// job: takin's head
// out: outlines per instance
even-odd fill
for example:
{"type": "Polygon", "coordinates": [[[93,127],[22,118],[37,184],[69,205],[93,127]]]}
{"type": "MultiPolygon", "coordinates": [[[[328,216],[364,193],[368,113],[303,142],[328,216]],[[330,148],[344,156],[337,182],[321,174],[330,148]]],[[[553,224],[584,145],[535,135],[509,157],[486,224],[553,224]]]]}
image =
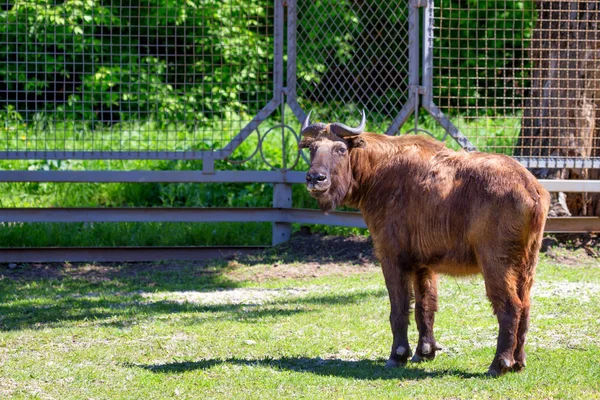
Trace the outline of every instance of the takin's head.
{"type": "Polygon", "coordinates": [[[321,210],[326,212],[334,210],[337,206],[341,205],[352,183],[352,174],[349,154],[352,149],[358,147],[364,147],[364,141],[359,135],[363,132],[366,122],[366,117],[363,110],[361,124],[357,128],[352,128],[340,123],[333,123],[329,124],[319,123],[310,124],[310,112],[306,118],[301,129],[302,140],[299,145],[300,148],[308,148],[310,152],[310,168],[306,176],[307,187],[312,197],[316,199],[321,210]]]}

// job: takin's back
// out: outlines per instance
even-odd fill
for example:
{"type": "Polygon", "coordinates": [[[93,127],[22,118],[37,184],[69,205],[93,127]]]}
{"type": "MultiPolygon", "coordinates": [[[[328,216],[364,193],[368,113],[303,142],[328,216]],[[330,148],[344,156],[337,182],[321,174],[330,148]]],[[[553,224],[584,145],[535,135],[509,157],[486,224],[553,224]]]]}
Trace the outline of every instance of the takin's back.
{"type": "Polygon", "coordinates": [[[531,173],[516,161],[507,156],[475,152],[453,151],[433,139],[417,136],[383,137],[379,135],[365,134],[366,144],[363,155],[374,152],[381,155],[369,154],[368,159],[380,161],[369,166],[374,169],[372,177],[377,181],[370,185],[369,195],[361,208],[373,236],[385,235],[399,246],[404,247],[423,263],[443,263],[445,258],[452,263],[473,264],[476,246],[494,246],[504,244],[509,247],[529,247],[529,242],[541,237],[550,202],[550,196],[531,173]]]}

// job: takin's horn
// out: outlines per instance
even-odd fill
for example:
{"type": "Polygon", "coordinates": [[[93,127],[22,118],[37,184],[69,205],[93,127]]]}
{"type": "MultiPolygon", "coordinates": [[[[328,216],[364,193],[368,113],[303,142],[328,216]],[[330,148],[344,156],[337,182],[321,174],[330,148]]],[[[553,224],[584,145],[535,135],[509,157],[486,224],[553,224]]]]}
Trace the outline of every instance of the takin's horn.
{"type": "Polygon", "coordinates": [[[310,116],[312,112],[312,110],[311,110],[306,117],[302,125],[301,131],[303,131],[309,126],[310,122],[310,116]]]}
{"type": "Polygon", "coordinates": [[[315,123],[311,125],[310,122],[310,116],[312,112],[312,110],[311,110],[306,117],[302,125],[301,131],[301,135],[306,136],[310,136],[314,137],[315,136],[321,132],[326,128],[326,124],[322,123],[315,123]]]}
{"type": "Polygon", "coordinates": [[[363,109],[362,114],[362,118],[361,122],[359,126],[354,128],[350,127],[338,122],[331,124],[330,128],[331,132],[340,137],[347,137],[360,135],[363,132],[366,125],[366,115],[363,109]]]}

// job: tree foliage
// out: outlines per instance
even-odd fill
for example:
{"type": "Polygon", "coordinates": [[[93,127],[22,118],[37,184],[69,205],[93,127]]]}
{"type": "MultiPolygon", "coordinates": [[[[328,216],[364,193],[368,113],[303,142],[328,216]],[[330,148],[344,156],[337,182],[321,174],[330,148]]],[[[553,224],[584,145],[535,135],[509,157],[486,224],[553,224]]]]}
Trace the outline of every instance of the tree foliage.
{"type": "MultiPolygon", "coordinates": [[[[201,124],[216,119],[248,118],[261,109],[272,96],[273,66],[273,0],[150,0],[142,3],[131,0],[17,0],[5,3],[0,12],[0,101],[3,105],[3,118],[31,120],[42,115],[52,115],[55,119],[114,124],[120,121],[149,120],[201,124]]],[[[397,38],[407,33],[406,4],[391,6],[376,0],[318,0],[309,2],[299,1],[300,18],[299,37],[306,41],[299,44],[298,61],[299,87],[304,98],[326,106],[350,101],[362,104],[374,113],[393,115],[407,94],[407,42],[397,38]],[[352,99],[345,96],[343,89],[353,85],[352,99]]],[[[482,98],[509,103],[514,94],[502,92],[508,80],[521,79],[527,41],[534,22],[532,1],[440,0],[441,10],[448,10],[438,22],[449,37],[438,38],[435,43],[436,73],[443,78],[435,83],[440,89],[440,97],[452,99],[446,107],[468,106],[482,98]]]]}
{"type": "Polygon", "coordinates": [[[234,0],[224,3],[219,0],[151,0],[142,4],[136,1],[68,0],[63,2],[47,0],[17,0],[0,13],[0,98],[6,106],[15,109],[29,119],[36,113],[56,113],[58,119],[97,121],[113,123],[122,120],[155,119],[159,120],[200,121],[233,113],[242,114],[251,112],[266,98],[272,59],[272,12],[264,0],[234,0]]]}
{"type": "Polygon", "coordinates": [[[516,107],[520,107],[528,84],[528,48],[532,35],[535,22],[535,2],[531,0],[526,1],[498,0],[438,0],[440,12],[435,14],[440,17],[435,23],[437,35],[434,39],[435,79],[434,84],[440,105],[450,111],[454,108],[468,109],[467,113],[500,114],[509,113],[516,107]]]}

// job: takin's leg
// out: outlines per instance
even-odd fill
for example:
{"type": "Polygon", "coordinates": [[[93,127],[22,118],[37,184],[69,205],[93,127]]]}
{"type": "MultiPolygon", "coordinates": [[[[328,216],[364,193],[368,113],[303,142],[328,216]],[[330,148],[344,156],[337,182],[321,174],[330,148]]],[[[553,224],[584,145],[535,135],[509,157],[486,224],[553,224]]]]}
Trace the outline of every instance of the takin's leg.
{"type": "Polygon", "coordinates": [[[520,372],[526,365],[526,358],[524,348],[529,324],[530,302],[530,292],[533,284],[537,259],[537,253],[521,272],[521,276],[517,285],[517,293],[521,302],[521,315],[518,328],[517,337],[517,342],[514,354],[514,358],[515,362],[513,366],[513,371],[520,372]]]}
{"type": "Polygon", "coordinates": [[[406,364],[407,360],[412,354],[408,341],[407,333],[409,321],[409,308],[411,296],[411,276],[410,269],[404,265],[384,259],[382,259],[381,264],[390,300],[391,309],[390,316],[390,322],[393,335],[393,342],[390,356],[386,364],[386,368],[396,367],[406,364]]]}
{"type": "Polygon", "coordinates": [[[513,268],[495,263],[485,263],[482,267],[487,295],[491,302],[499,324],[499,330],[496,353],[494,359],[489,368],[488,374],[492,376],[498,376],[512,370],[515,363],[514,355],[517,343],[517,336],[522,310],[522,303],[518,296],[516,287],[517,279],[513,272],[513,268]]]}
{"type": "Polygon", "coordinates": [[[441,349],[434,338],[433,329],[435,317],[435,313],[437,310],[437,274],[426,268],[421,268],[415,272],[414,276],[415,310],[415,317],[416,323],[419,333],[419,341],[412,361],[417,362],[425,360],[431,360],[435,358],[436,351],[441,349]]]}

